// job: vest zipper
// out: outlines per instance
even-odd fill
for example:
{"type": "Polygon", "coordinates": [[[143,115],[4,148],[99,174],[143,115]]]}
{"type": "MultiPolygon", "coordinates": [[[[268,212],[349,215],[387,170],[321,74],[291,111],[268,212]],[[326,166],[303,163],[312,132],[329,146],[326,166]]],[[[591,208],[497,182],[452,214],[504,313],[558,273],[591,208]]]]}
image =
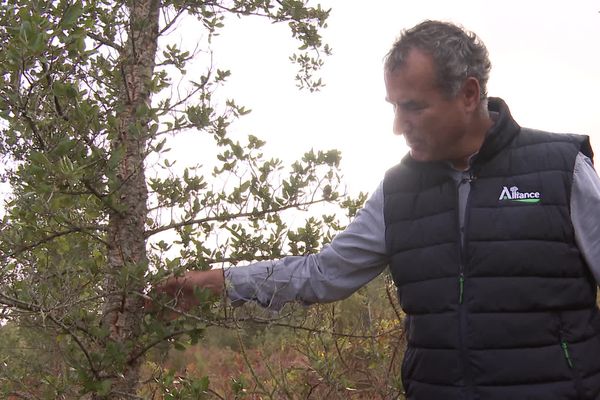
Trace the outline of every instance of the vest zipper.
{"type": "Polygon", "coordinates": [[[573,368],[573,364],[570,356],[568,348],[568,344],[563,340],[561,338],[561,346],[563,350],[564,355],[568,364],[570,368],[573,368]]]}
{"type": "Polygon", "coordinates": [[[459,277],[459,304],[461,304],[463,303],[464,285],[464,280],[465,280],[463,272],[460,272],[459,277]]]}
{"type": "Polygon", "coordinates": [[[476,179],[472,171],[468,171],[468,177],[463,177],[457,188],[457,197],[458,207],[461,207],[460,194],[460,185],[468,184],[469,186],[466,198],[464,211],[461,222],[460,217],[460,211],[458,212],[459,218],[458,222],[459,238],[459,275],[458,279],[459,287],[458,299],[459,325],[459,350],[462,367],[466,399],[472,399],[473,395],[471,371],[470,372],[465,335],[467,320],[467,316],[464,301],[466,278],[465,271],[467,244],[467,238],[466,236],[469,211],[469,205],[471,196],[472,182],[476,179]]]}
{"type": "Polygon", "coordinates": [[[563,319],[561,315],[557,314],[559,325],[558,337],[560,346],[562,350],[565,359],[568,366],[572,372],[572,378],[574,387],[579,397],[577,398],[586,398],[581,376],[579,371],[575,368],[575,364],[572,357],[569,349],[569,345],[568,341],[565,337],[563,329],[563,319]]]}
{"type": "Polygon", "coordinates": [[[561,348],[566,361],[569,367],[569,368],[573,369],[573,363],[570,355],[568,343],[564,336],[562,326],[563,326],[563,322],[562,318],[559,314],[558,316],[559,328],[558,337],[560,345],[561,348]]]}

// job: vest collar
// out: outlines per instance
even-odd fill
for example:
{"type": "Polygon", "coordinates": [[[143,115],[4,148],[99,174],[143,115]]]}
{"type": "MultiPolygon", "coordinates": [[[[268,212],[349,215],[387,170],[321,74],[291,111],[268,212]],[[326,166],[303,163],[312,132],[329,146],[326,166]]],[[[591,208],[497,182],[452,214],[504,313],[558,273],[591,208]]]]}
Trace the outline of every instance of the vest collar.
{"type": "Polygon", "coordinates": [[[484,163],[492,158],[512,141],[520,132],[521,128],[513,118],[507,105],[502,99],[491,97],[488,100],[488,111],[497,113],[498,116],[494,124],[488,132],[480,150],[474,157],[472,161],[473,166],[484,163]]]}

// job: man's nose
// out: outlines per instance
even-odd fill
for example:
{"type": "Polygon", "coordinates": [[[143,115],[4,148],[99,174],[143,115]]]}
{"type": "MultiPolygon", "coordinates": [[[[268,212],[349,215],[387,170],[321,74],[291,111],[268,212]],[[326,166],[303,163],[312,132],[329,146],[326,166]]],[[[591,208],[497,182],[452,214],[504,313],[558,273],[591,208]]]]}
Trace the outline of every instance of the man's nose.
{"type": "Polygon", "coordinates": [[[412,127],[411,121],[407,118],[405,113],[403,113],[398,109],[396,109],[395,112],[393,128],[393,133],[400,136],[407,132],[409,132],[412,127]]]}

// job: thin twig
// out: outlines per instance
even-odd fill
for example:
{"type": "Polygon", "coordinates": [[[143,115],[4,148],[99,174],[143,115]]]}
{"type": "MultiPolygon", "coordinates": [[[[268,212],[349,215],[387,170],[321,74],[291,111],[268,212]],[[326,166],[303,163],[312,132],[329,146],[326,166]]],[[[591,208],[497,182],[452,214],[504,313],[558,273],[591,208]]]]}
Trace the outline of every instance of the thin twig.
{"type": "Polygon", "coordinates": [[[224,222],[239,218],[252,217],[256,218],[290,209],[313,205],[328,201],[325,199],[320,199],[318,200],[314,200],[304,203],[298,203],[256,212],[251,212],[232,214],[220,215],[212,217],[209,217],[184,221],[178,223],[174,223],[151,230],[146,231],[144,235],[147,238],[161,232],[186,226],[201,224],[208,222],[224,222]]]}
{"type": "Polygon", "coordinates": [[[100,43],[110,47],[120,52],[123,50],[122,46],[114,42],[108,40],[108,39],[101,36],[93,32],[86,32],[86,35],[91,38],[100,43]]]}
{"type": "Polygon", "coordinates": [[[77,335],[74,334],[68,327],[58,320],[52,315],[47,313],[42,307],[32,303],[27,303],[11,297],[1,292],[0,293],[0,298],[5,299],[5,302],[12,306],[30,311],[42,315],[47,318],[60,328],[74,340],[84,355],[89,365],[92,372],[97,379],[100,379],[100,375],[95,366],[91,357],[86,348],[77,335]]]}
{"type": "Polygon", "coordinates": [[[49,242],[57,238],[73,233],[81,232],[83,228],[76,227],[71,229],[59,232],[54,233],[31,244],[27,245],[21,246],[11,253],[4,255],[4,258],[11,258],[17,255],[26,251],[31,250],[42,244],[49,242]]]}

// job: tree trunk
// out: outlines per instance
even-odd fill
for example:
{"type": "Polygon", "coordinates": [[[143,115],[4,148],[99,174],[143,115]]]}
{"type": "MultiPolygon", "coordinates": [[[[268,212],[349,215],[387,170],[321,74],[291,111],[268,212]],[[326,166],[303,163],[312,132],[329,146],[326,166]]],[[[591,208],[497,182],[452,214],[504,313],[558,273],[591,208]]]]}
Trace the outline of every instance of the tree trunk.
{"type": "MultiPolygon", "coordinates": [[[[114,176],[109,178],[114,207],[110,214],[108,228],[108,268],[104,289],[107,294],[104,306],[102,323],[108,334],[105,345],[105,352],[110,345],[128,355],[132,353],[140,333],[140,324],[143,317],[143,300],[134,293],[144,290],[143,279],[148,263],[144,233],[148,210],[147,203],[148,192],[145,179],[144,158],[149,138],[148,129],[149,123],[148,110],[150,106],[151,91],[150,85],[155,65],[159,24],[160,0],[132,0],[127,3],[130,14],[130,23],[126,43],[120,54],[119,73],[122,77],[117,116],[119,125],[117,133],[111,142],[113,156],[121,153],[114,176]]],[[[141,360],[129,360],[126,356],[124,364],[116,362],[101,371],[112,379],[111,394],[101,398],[116,399],[129,399],[135,394],[138,383],[141,360]]]]}

